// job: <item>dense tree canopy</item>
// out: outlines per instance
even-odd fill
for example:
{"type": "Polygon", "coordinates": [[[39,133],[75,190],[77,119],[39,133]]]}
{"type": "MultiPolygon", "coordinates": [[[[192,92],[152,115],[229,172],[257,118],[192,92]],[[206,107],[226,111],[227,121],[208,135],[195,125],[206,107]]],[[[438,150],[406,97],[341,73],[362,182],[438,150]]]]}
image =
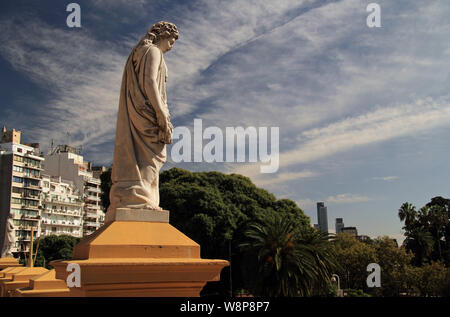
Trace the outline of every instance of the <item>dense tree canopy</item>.
{"type": "Polygon", "coordinates": [[[292,221],[295,227],[302,228],[310,228],[310,220],[293,201],[287,199],[277,200],[275,196],[263,189],[258,188],[246,177],[234,174],[228,175],[218,172],[191,172],[177,168],[173,168],[160,174],[160,205],[171,212],[170,217],[172,224],[201,245],[203,256],[228,258],[228,242],[231,241],[234,245],[242,239],[243,232],[249,223],[257,221],[267,213],[275,212],[292,221]]]}
{"type": "Polygon", "coordinates": [[[283,217],[277,213],[269,213],[258,222],[251,224],[245,234],[246,241],[239,246],[248,258],[243,264],[246,270],[245,275],[250,282],[250,291],[257,296],[268,296],[272,297],[285,296],[311,296],[317,289],[327,290],[330,277],[333,273],[335,266],[333,248],[328,242],[328,235],[314,229],[309,230],[294,228],[294,222],[287,217],[283,217]]]}
{"type": "MultiPolygon", "coordinates": [[[[52,267],[48,264],[54,260],[67,260],[72,259],[73,248],[81,239],[66,235],[57,236],[55,235],[49,235],[51,236],[46,236],[40,239],[39,246],[36,258],[35,266],[40,266],[48,268],[52,267]]],[[[37,245],[37,239],[34,243],[35,249],[37,245]]]]}
{"type": "MultiPolygon", "coordinates": [[[[246,241],[245,232],[250,225],[259,222],[269,214],[276,214],[288,220],[296,230],[311,230],[309,218],[303,212],[293,201],[286,199],[277,200],[275,196],[263,189],[257,187],[246,177],[234,174],[228,175],[218,172],[191,172],[177,168],[173,168],[160,174],[160,206],[170,211],[170,221],[172,225],[201,245],[201,255],[205,258],[231,259],[234,289],[247,287],[242,272],[246,267],[246,259],[237,246],[246,241]]],[[[217,292],[225,292],[229,287],[229,268],[226,268],[223,273],[221,287],[217,292]]]]}
{"type": "Polygon", "coordinates": [[[405,222],[404,228],[406,238],[404,243],[406,248],[414,253],[413,263],[418,266],[435,261],[442,261],[448,266],[450,266],[450,200],[439,196],[431,199],[431,201],[419,210],[417,212],[416,207],[407,202],[402,205],[398,212],[400,220],[405,222]]]}

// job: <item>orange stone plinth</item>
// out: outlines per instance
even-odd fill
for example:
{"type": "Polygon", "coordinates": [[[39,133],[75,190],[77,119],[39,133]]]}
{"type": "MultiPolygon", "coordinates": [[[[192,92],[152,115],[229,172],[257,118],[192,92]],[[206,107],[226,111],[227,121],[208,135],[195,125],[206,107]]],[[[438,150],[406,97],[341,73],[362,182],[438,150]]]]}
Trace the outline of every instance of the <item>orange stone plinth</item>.
{"type": "Polygon", "coordinates": [[[16,258],[11,257],[8,257],[4,258],[0,258],[0,270],[2,270],[9,267],[18,267],[22,266],[18,261],[16,258]]]}
{"type": "Polygon", "coordinates": [[[55,270],[53,269],[42,274],[34,277],[30,279],[28,287],[20,288],[15,290],[10,296],[17,297],[65,297],[69,296],[70,291],[65,282],[65,281],[56,279],[55,274],[55,270]]]}
{"type": "Polygon", "coordinates": [[[70,287],[70,296],[115,296],[194,297],[199,296],[201,290],[208,281],[219,281],[221,269],[230,264],[224,260],[209,260],[200,258],[200,246],[166,222],[124,221],[114,221],[107,224],[75,246],[73,260],[67,261],[54,261],[50,263],[56,269],[56,278],[66,281],[69,274],[66,270],[69,263],[77,263],[80,267],[80,277],[81,287],[70,287]]]}
{"type": "Polygon", "coordinates": [[[48,271],[47,269],[40,267],[20,267],[18,271],[14,272],[11,271],[5,274],[5,278],[0,279],[0,297],[9,297],[14,291],[16,289],[28,286],[30,279],[43,273],[48,271]]]}

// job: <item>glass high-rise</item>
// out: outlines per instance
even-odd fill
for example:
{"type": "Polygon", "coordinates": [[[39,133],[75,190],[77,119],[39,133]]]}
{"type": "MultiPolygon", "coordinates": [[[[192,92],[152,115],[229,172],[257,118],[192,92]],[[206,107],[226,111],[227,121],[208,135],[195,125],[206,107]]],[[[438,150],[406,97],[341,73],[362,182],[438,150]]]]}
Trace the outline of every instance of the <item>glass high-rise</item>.
{"type": "Polygon", "coordinates": [[[324,202],[318,202],[317,205],[317,213],[319,230],[323,232],[328,233],[328,227],[327,212],[327,208],[324,204],[324,202]]]}

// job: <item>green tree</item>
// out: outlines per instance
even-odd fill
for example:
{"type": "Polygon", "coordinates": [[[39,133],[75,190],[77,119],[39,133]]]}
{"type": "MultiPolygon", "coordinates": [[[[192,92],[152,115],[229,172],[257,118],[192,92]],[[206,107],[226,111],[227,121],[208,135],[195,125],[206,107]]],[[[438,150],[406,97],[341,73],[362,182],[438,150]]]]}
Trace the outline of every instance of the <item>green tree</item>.
{"type": "Polygon", "coordinates": [[[341,233],[336,235],[333,243],[335,250],[335,262],[339,264],[338,270],[336,273],[341,277],[341,287],[344,289],[356,289],[367,290],[366,277],[367,279],[367,265],[371,263],[377,263],[378,260],[375,248],[371,244],[367,244],[357,240],[355,237],[349,234],[341,233]]]}
{"type": "Polygon", "coordinates": [[[100,196],[102,205],[104,207],[105,213],[108,208],[110,203],[109,197],[110,191],[112,184],[111,178],[112,168],[112,167],[109,167],[107,170],[100,175],[101,185],[100,185],[102,192],[100,196]]]}
{"type": "MultiPolygon", "coordinates": [[[[278,200],[271,194],[265,190],[257,187],[245,176],[234,174],[228,175],[218,172],[192,172],[177,168],[173,168],[160,173],[160,206],[170,211],[171,224],[195,241],[201,245],[201,257],[208,258],[231,259],[233,276],[232,282],[235,289],[244,288],[245,275],[240,267],[245,256],[237,246],[244,241],[246,228],[249,224],[257,222],[268,213],[277,213],[290,220],[297,227],[310,228],[309,219],[294,202],[286,199],[278,200]]],[[[223,270],[220,285],[213,291],[223,294],[229,294],[229,267],[223,270]]],[[[203,294],[212,291],[213,283],[209,283],[203,294]]]]}
{"type": "Polygon", "coordinates": [[[401,207],[398,212],[398,215],[401,221],[405,221],[405,225],[404,230],[409,230],[414,225],[416,221],[417,215],[416,207],[411,204],[407,202],[405,202],[401,207]]]}
{"type": "Polygon", "coordinates": [[[450,231],[449,219],[450,217],[450,200],[439,197],[432,198],[432,200],[417,212],[415,207],[408,203],[404,203],[399,210],[398,214],[401,221],[405,221],[405,244],[406,248],[414,253],[414,257],[413,264],[420,265],[434,261],[442,261],[450,266],[450,243],[449,245],[450,231]]]}
{"type": "Polygon", "coordinates": [[[314,287],[318,285],[328,292],[329,280],[334,268],[332,249],[327,236],[316,230],[306,230],[297,228],[292,220],[277,213],[269,213],[258,223],[250,224],[246,233],[247,241],[240,245],[244,252],[254,255],[253,265],[250,265],[250,269],[255,268],[250,288],[254,295],[275,297],[284,296],[308,296],[313,294],[314,287]]]}
{"type": "Polygon", "coordinates": [[[412,253],[407,251],[402,247],[398,248],[391,238],[385,236],[375,239],[373,246],[375,250],[377,261],[381,268],[381,286],[380,290],[383,296],[399,296],[401,292],[407,291],[407,271],[413,257],[412,253]]]}
{"type": "MultiPolygon", "coordinates": [[[[66,235],[61,235],[59,236],[53,235],[42,237],[39,243],[39,247],[36,258],[35,266],[41,266],[49,269],[53,268],[48,264],[54,260],[68,260],[72,258],[73,252],[73,247],[82,239],[66,235]]],[[[37,240],[34,243],[34,248],[36,248],[37,240]]]]}
{"type": "Polygon", "coordinates": [[[419,290],[421,296],[449,296],[448,291],[450,283],[450,270],[441,262],[432,262],[434,263],[427,264],[419,268],[415,269],[416,273],[415,276],[416,280],[412,284],[415,289],[419,290]]]}
{"type": "Polygon", "coordinates": [[[431,233],[420,227],[412,229],[406,233],[406,237],[404,243],[405,249],[412,251],[414,255],[412,262],[415,265],[420,266],[427,262],[433,250],[433,246],[434,242],[431,233]]]}

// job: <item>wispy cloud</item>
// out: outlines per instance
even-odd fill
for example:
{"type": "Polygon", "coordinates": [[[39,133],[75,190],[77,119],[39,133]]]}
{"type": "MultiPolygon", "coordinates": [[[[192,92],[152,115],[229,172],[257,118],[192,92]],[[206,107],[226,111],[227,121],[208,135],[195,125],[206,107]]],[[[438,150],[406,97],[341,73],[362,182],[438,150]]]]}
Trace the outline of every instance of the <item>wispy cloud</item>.
{"type": "Polygon", "coordinates": [[[331,196],[326,199],[327,202],[333,204],[343,204],[358,203],[370,201],[372,200],[372,198],[362,195],[347,193],[343,194],[339,194],[335,196],[331,196]]]}
{"type": "Polygon", "coordinates": [[[302,199],[296,200],[297,205],[302,209],[303,209],[315,206],[317,202],[313,201],[312,199],[306,198],[307,199],[302,199]]]}
{"type": "Polygon", "coordinates": [[[318,176],[318,174],[314,172],[310,171],[304,171],[300,172],[292,172],[272,174],[267,175],[267,174],[254,175],[252,179],[258,186],[271,188],[270,187],[280,183],[288,183],[289,181],[298,180],[305,178],[310,178],[318,176]]]}
{"type": "MultiPolygon", "coordinates": [[[[125,61],[125,57],[110,48],[115,46],[100,42],[91,37],[88,32],[71,32],[67,29],[57,29],[37,19],[28,20],[26,26],[15,18],[0,22],[1,33],[0,40],[9,44],[1,46],[0,54],[11,63],[14,68],[28,75],[30,79],[50,93],[49,103],[38,100],[33,104],[33,109],[39,109],[37,117],[28,119],[27,134],[34,136],[35,140],[47,145],[52,138],[61,141],[63,135],[70,134],[73,146],[82,145],[93,154],[93,159],[103,160],[104,150],[96,149],[97,145],[113,140],[122,69],[125,61]]],[[[11,115],[10,121],[13,125],[15,116],[11,115]]]]}
{"type": "Polygon", "coordinates": [[[386,141],[397,137],[404,136],[413,135],[450,124],[450,101],[448,97],[443,97],[436,100],[429,98],[422,100],[418,100],[412,104],[400,105],[390,108],[381,108],[363,115],[347,118],[330,124],[325,127],[312,129],[301,133],[299,139],[304,140],[302,144],[293,150],[282,153],[280,157],[280,166],[285,167],[291,165],[310,162],[316,160],[332,155],[339,152],[346,151],[362,146],[377,142],[386,141]]]}
{"type": "Polygon", "coordinates": [[[395,180],[399,178],[398,176],[387,176],[383,177],[374,177],[371,179],[376,180],[391,181],[395,180]]]}

